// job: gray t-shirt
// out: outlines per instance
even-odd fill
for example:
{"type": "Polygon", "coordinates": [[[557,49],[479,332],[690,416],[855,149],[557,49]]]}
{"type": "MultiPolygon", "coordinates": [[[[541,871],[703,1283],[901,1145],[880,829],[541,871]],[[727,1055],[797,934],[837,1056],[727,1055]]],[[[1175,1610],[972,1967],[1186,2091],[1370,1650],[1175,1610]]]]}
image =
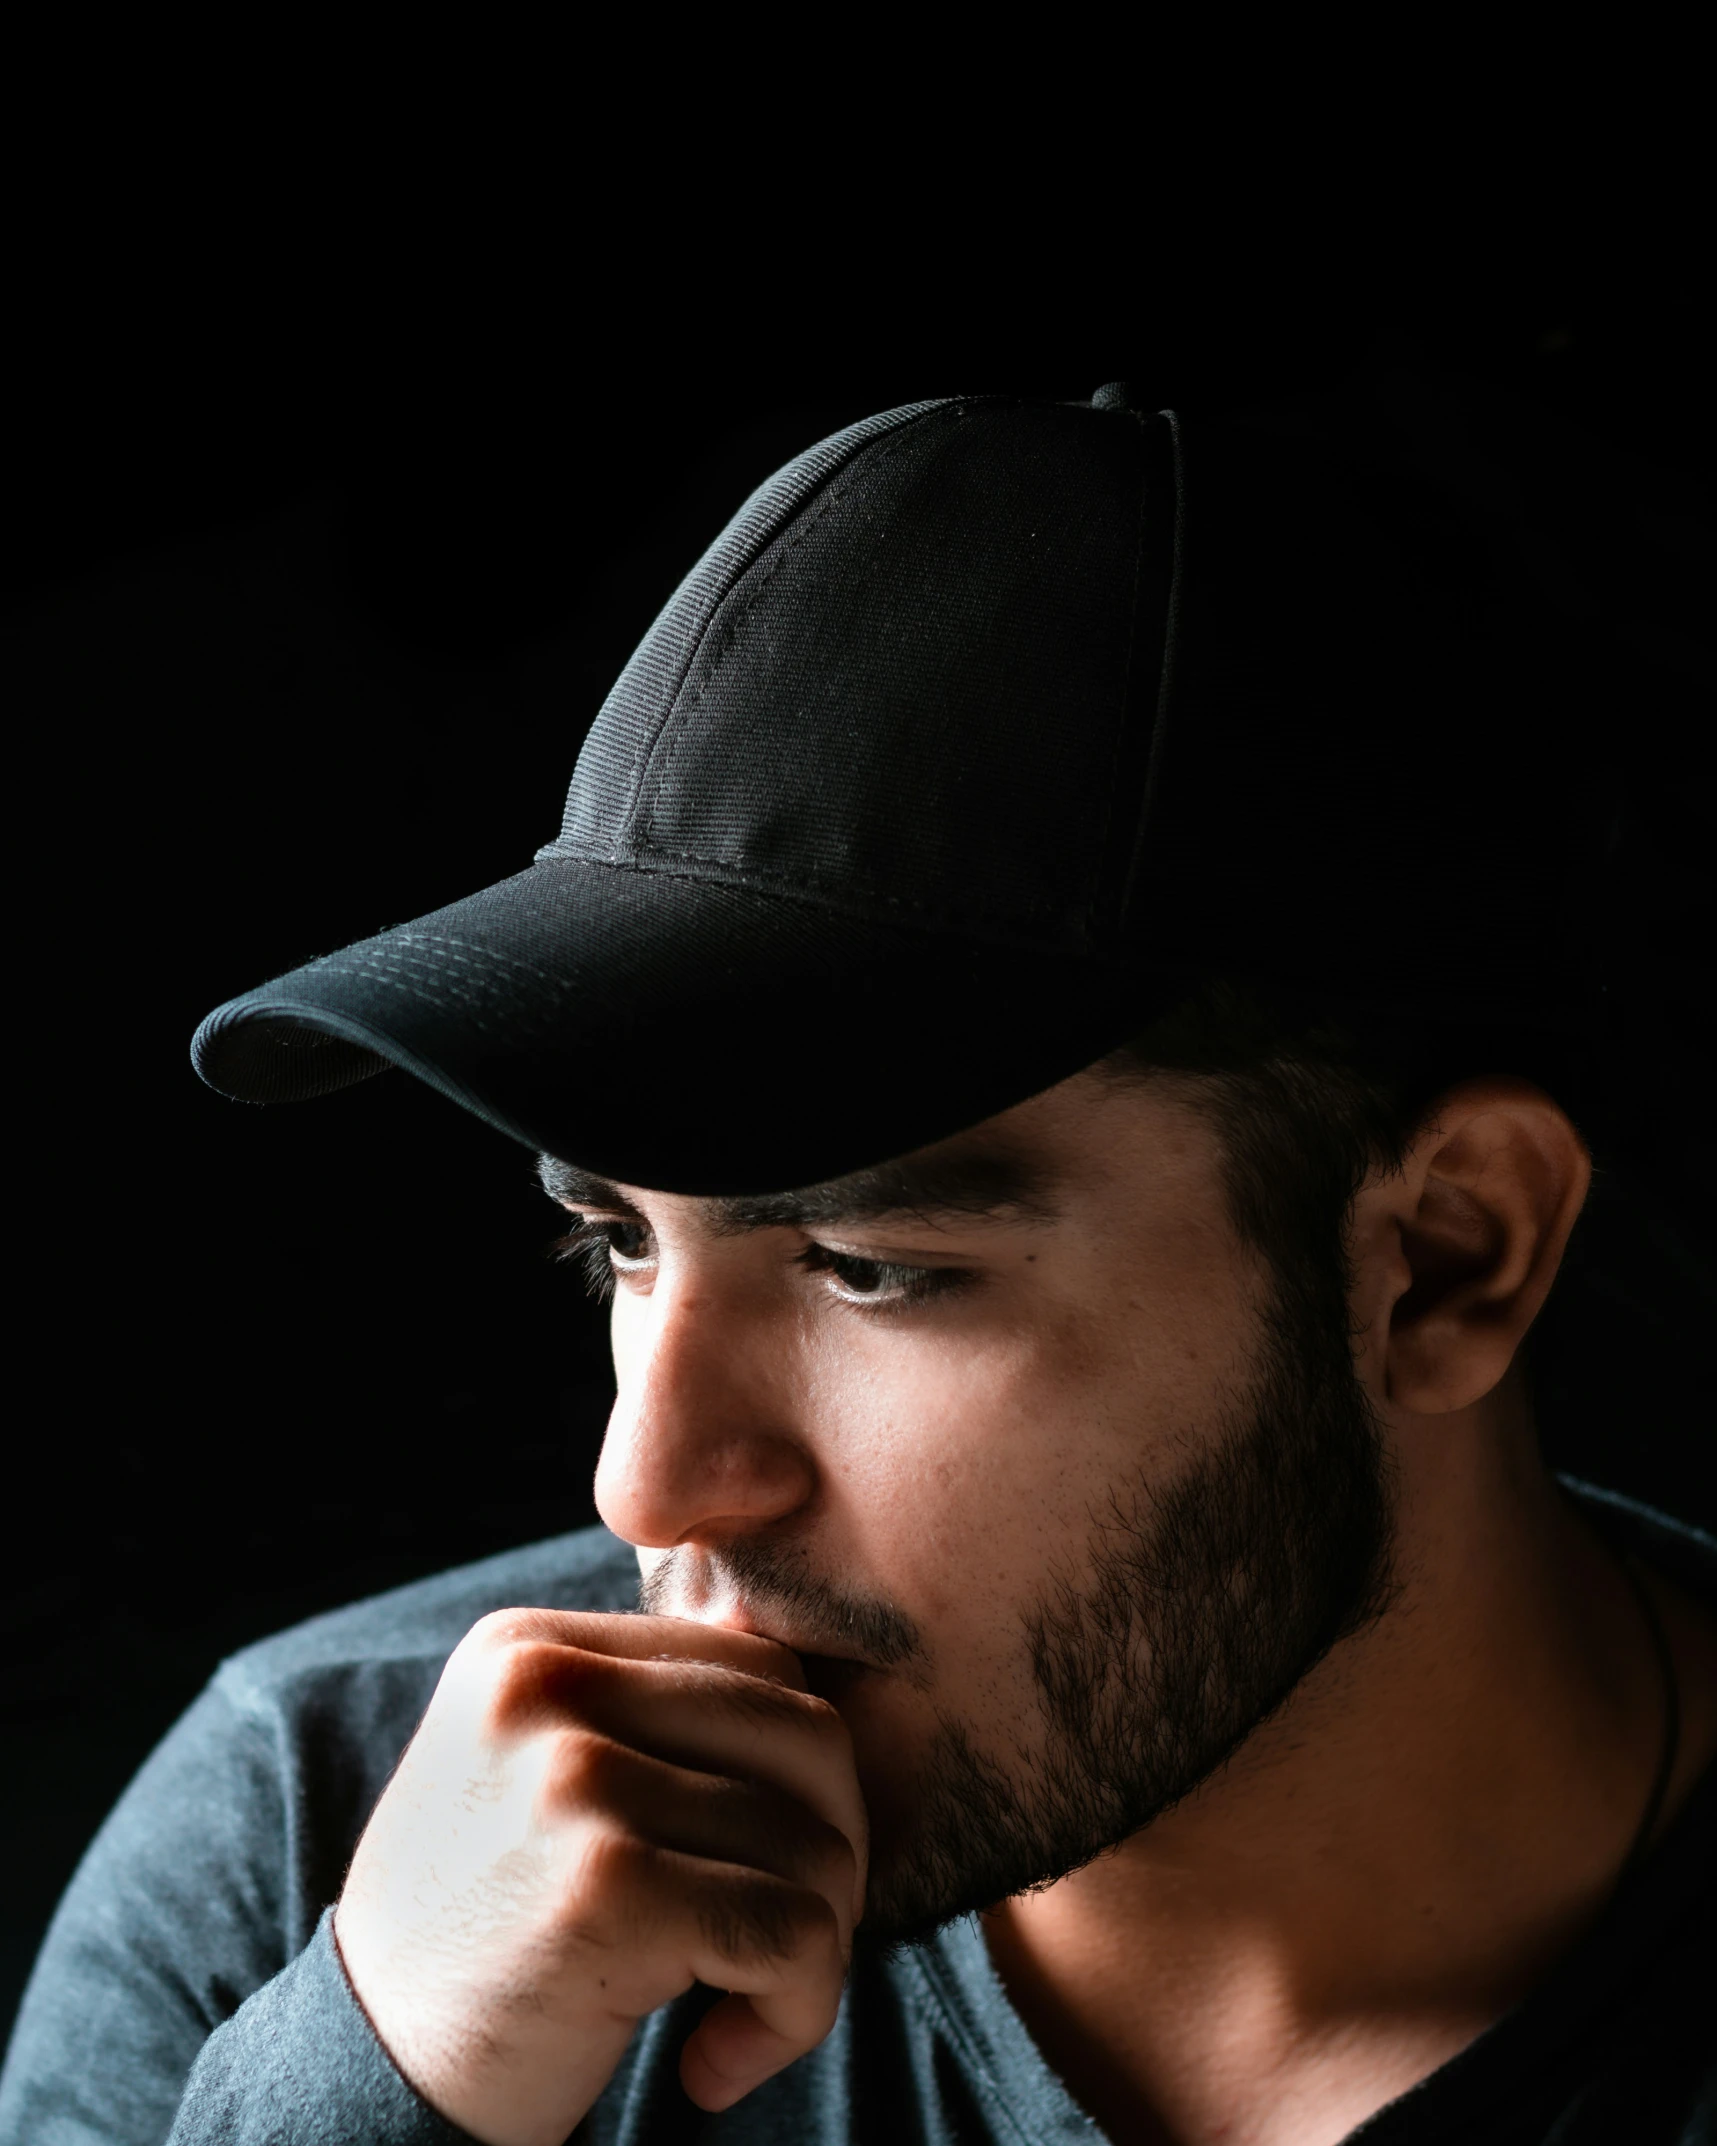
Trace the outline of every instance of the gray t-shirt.
{"type": "MultiPolygon", "coordinates": [[[[143,1767],[90,1848],[57,1913],[25,1997],[0,2087],[0,2143],[21,2146],[460,2146],[467,2136],[428,2108],[391,2065],[345,1981],[327,1921],[353,1847],[456,1642],[487,1610],[517,1604],[609,1610],[636,1606],[633,1553],[597,1528],[469,1566],[312,1621],[232,1657],[143,1767]]],[[[1457,2057],[1351,2134],[1369,2146],[1620,2146],[1709,2146],[1717,2136],[1717,1780],[1707,1776],[1658,1848],[1538,1991],[1457,2057]]],[[[720,2117],[697,2111],[677,2085],[677,2052],[710,1993],[699,1989],[643,2021],[620,2069],[576,2136],[602,2146],[654,2146],[657,2141],[816,2146],[857,2139],[906,2146],[1045,2146],[1102,2138],[1044,2063],[994,1975],[976,1925],[963,1921],[893,1961],[858,1955],[835,2030],[822,2045],[720,2117]]],[[[1647,1559],[1717,1605],[1717,1543],[1693,1530],[1582,1487],[1596,1517],[1647,1559]]]]}

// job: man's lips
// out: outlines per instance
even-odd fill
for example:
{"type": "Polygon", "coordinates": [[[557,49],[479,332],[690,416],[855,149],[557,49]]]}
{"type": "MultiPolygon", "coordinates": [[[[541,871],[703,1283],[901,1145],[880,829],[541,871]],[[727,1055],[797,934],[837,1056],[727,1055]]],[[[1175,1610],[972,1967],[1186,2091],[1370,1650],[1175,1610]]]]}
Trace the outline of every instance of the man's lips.
{"type": "Polygon", "coordinates": [[[872,1666],[858,1657],[828,1653],[778,1629],[771,1629],[767,1621],[741,1609],[731,1609],[719,1617],[705,1621],[722,1628],[764,1638],[788,1649],[798,1657],[811,1693],[832,1703],[848,1692],[859,1679],[872,1673],[872,1666]]]}

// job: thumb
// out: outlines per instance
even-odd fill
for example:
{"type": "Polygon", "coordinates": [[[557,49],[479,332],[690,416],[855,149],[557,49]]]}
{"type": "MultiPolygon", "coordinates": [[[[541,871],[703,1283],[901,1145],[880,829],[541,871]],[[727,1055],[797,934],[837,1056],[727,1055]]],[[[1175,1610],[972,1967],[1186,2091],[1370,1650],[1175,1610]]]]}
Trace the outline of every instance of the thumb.
{"type": "Polygon", "coordinates": [[[749,1996],[729,1993],[706,2014],[681,2051],[680,2074],[683,2087],[692,2102],[712,2113],[725,2110],[805,2052],[803,2037],[790,2038],[769,2026],[758,2014],[749,1996]]]}

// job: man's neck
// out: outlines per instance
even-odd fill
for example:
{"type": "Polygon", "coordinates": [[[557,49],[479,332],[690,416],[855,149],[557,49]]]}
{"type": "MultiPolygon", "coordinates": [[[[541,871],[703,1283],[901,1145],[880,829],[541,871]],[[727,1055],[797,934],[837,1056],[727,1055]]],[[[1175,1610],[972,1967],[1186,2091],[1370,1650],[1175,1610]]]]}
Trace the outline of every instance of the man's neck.
{"type": "MultiPolygon", "coordinates": [[[[1325,2146],[1455,2054],[1531,1989],[1609,1898],[1637,1833],[1664,1747],[1664,1683],[1650,1630],[1615,1556],[1541,1468],[1519,1400],[1503,1397],[1482,1420],[1443,1419],[1434,1463],[1402,1484],[1395,1603],[1374,1626],[1342,1643],[1220,1773],[1166,1817],[1098,1862],[985,1918],[991,1954],[1017,2008],[1072,2092],[1114,2137],[1187,2146],[1325,2146]]],[[[1666,1822],[1717,1746],[1717,1628],[1688,1598],[1652,1580],[1683,1685],[1683,1746],[1662,1819],[1666,1822]]]]}

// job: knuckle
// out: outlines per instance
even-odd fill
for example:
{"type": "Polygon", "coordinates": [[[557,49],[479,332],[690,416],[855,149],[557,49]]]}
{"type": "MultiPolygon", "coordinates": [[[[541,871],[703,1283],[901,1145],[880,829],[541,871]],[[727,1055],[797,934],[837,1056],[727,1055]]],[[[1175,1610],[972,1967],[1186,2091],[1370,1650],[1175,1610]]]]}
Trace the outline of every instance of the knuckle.
{"type": "Polygon", "coordinates": [[[542,1648],[527,1642],[498,1643],[491,1652],[485,1708],[486,1726],[492,1733],[504,1735],[528,1727],[541,1713],[546,1695],[542,1648]]]}
{"type": "Polygon", "coordinates": [[[709,1686],[715,1705],[748,1724],[770,1726],[797,1719],[792,1702],[797,1696],[785,1687],[745,1673],[728,1672],[712,1679],[709,1686]]]}
{"type": "Polygon", "coordinates": [[[843,1743],[850,1743],[850,1728],[844,1716],[831,1702],[813,1694],[806,1694],[805,1701],[807,1716],[820,1732],[843,1743]]]}
{"type": "Polygon", "coordinates": [[[818,1740],[836,1754],[849,1757],[852,1751],[851,1730],[846,1720],[830,1702],[811,1695],[808,1699],[807,1720],[812,1731],[818,1740]]]}
{"type": "Polygon", "coordinates": [[[760,1874],[710,1890],[698,1901],[699,1920],[705,1939],[722,1958],[746,1966],[795,1957],[840,1944],[838,1921],[828,1901],[811,1889],[760,1874]]]}
{"type": "Polygon", "coordinates": [[[604,1808],[616,1800],[621,1778],[629,1769],[630,1754],[608,1737],[587,1729],[570,1729],[558,1736],[542,1784],[542,1798],[548,1808],[558,1813],[604,1808]]]}
{"type": "Polygon", "coordinates": [[[750,1696],[758,1718],[790,1727],[798,1736],[838,1752],[850,1750],[850,1732],[844,1718],[831,1703],[811,1693],[796,1691],[781,1685],[754,1682],[750,1696]]]}
{"type": "Polygon", "coordinates": [[[856,1855],[846,1835],[793,1798],[776,1792],[765,1799],[764,1811],[771,1838],[782,1861],[783,1872],[793,1881],[822,1891],[833,1890],[849,1898],[856,1869],[856,1855]]]}
{"type": "Polygon", "coordinates": [[[488,1686],[485,1712],[490,1729],[502,1734],[541,1725],[545,1718],[565,1718],[569,1706],[576,1708],[580,1691],[592,1685],[602,1673],[603,1659],[536,1636],[512,1636],[491,1646],[487,1677],[488,1686]]]}
{"type": "Polygon", "coordinates": [[[593,1828],[582,1845],[572,1873],[570,1890],[583,1912],[605,1907],[611,1912],[631,1907],[650,1888],[657,1873],[657,1852],[652,1844],[622,1825],[593,1828]]]}
{"type": "Polygon", "coordinates": [[[808,1734],[814,1738],[848,1740],[848,1731],[838,1712],[824,1700],[772,1680],[741,1674],[722,1676],[713,1687],[717,1700],[726,1710],[749,1724],[774,1730],[787,1729],[800,1736],[808,1734]]]}
{"type": "Polygon", "coordinates": [[[474,1623],[461,1645],[474,1651],[485,1652],[504,1648],[530,1636],[531,1612],[517,1608],[503,1608],[485,1614],[474,1623]]]}
{"type": "Polygon", "coordinates": [[[554,1924],[562,1943],[588,1952],[634,1954],[660,1932],[663,1916],[657,1850],[621,1824],[591,1827],[562,1868],[554,1906],[554,1924]]]}
{"type": "Polygon", "coordinates": [[[815,1879],[821,1889],[833,1889],[843,1899],[850,1898],[857,1874],[857,1857],[851,1842],[834,1827],[823,1827],[823,1838],[817,1845],[814,1861],[815,1879]]]}

